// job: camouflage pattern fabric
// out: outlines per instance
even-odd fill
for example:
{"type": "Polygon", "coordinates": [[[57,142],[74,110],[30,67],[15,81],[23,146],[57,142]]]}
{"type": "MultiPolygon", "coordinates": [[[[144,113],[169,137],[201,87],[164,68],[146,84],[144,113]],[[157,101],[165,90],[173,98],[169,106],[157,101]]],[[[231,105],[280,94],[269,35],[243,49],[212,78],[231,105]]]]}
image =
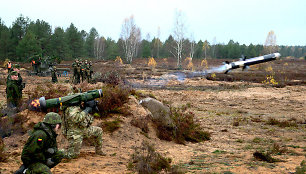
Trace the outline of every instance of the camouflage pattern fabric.
{"type": "Polygon", "coordinates": [[[10,107],[17,107],[19,105],[22,98],[22,79],[20,75],[18,80],[12,80],[11,78],[11,74],[9,74],[7,78],[7,86],[6,90],[7,98],[7,105],[10,107]]]}
{"type": "Polygon", "coordinates": [[[75,158],[80,154],[80,150],[82,145],[83,139],[90,139],[94,146],[95,146],[96,152],[102,152],[102,138],[103,132],[102,128],[95,126],[91,126],[91,125],[93,121],[93,116],[82,111],[80,107],[76,106],[72,106],[67,108],[64,112],[62,120],[63,120],[63,133],[66,137],[69,143],[69,145],[68,149],[64,155],[68,158],[75,158]]]}
{"type": "Polygon", "coordinates": [[[82,62],[81,69],[81,75],[82,81],[83,83],[86,79],[86,65],[83,63],[82,62]]]}
{"type": "Polygon", "coordinates": [[[26,143],[24,147],[21,155],[21,159],[24,165],[28,169],[26,173],[51,173],[49,168],[51,168],[57,165],[61,160],[64,156],[63,152],[58,150],[56,140],[57,135],[49,125],[42,122],[38,122],[34,127],[34,129],[26,143]],[[47,163],[47,159],[50,158],[54,163],[48,167],[47,163]]]}
{"type": "Polygon", "coordinates": [[[53,83],[57,83],[58,82],[56,70],[57,69],[51,68],[51,73],[52,81],[53,83]]]}
{"type": "Polygon", "coordinates": [[[40,162],[32,164],[27,168],[27,169],[25,173],[26,174],[52,174],[52,173],[49,167],[46,165],[42,163],[38,163],[40,162]]]}

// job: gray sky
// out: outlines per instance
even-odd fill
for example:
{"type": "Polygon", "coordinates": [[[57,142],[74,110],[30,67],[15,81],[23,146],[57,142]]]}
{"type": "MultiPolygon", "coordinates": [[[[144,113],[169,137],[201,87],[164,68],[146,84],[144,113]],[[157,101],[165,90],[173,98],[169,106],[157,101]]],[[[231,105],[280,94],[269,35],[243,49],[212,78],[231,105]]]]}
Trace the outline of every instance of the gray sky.
{"type": "Polygon", "coordinates": [[[186,37],[190,37],[192,33],[196,41],[207,39],[211,44],[215,36],[217,43],[227,43],[231,39],[242,44],[264,44],[266,38],[269,31],[274,30],[279,45],[306,45],[306,0],[51,0],[1,0],[0,11],[0,18],[4,21],[6,26],[11,26],[12,24],[20,14],[34,21],[38,19],[48,22],[53,28],[58,27],[65,29],[72,23],[80,30],[84,30],[89,32],[92,27],[96,28],[100,36],[110,37],[116,41],[120,36],[122,24],[124,20],[134,14],[135,23],[141,30],[143,39],[150,33],[150,39],[157,35],[157,28],[160,27],[160,37],[163,42],[173,32],[175,11],[180,9],[184,14],[187,28],[186,37]]]}

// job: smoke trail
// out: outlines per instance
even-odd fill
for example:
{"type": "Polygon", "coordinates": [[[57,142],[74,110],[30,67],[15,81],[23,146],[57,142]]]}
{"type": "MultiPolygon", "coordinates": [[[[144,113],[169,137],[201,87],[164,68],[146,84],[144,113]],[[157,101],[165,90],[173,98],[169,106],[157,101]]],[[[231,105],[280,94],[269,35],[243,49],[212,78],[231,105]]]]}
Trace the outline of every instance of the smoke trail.
{"type": "Polygon", "coordinates": [[[177,81],[181,83],[185,83],[183,82],[188,78],[200,77],[204,77],[212,73],[220,73],[225,71],[226,70],[226,66],[224,65],[223,65],[216,67],[212,67],[209,69],[204,71],[186,72],[179,71],[172,73],[165,74],[160,77],[161,78],[149,79],[142,84],[132,84],[132,86],[137,87],[163,87],[167,85],[170,81],[177,81]]]}
{"type": "Polygon", "coordinates": [[[222,66],[214,67],[213,67],[206,71],[209,73],[220,73],[226,71],[226,66],[224,65],[220,65],[222,66]]]}

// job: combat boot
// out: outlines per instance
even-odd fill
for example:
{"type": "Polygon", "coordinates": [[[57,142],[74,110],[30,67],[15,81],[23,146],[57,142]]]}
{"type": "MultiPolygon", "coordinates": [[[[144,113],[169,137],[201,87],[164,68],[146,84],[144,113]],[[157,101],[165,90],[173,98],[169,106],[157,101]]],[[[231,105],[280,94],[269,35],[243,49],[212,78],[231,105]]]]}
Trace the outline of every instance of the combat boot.
{"type": "Polygon", "coordinates": [[[106,155],[102,150],[102,148],[97,148],[96,146],[95,151],[95,153],[98,155],[102,156],[106,156],[106,155]]]}

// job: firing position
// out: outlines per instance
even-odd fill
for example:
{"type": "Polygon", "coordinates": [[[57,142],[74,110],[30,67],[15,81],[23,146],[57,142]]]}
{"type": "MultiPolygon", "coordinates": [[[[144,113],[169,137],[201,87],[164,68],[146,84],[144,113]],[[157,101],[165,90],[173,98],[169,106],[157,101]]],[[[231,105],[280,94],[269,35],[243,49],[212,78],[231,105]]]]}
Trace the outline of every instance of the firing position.
{"type": "Polygon", "coordinates": [[[34,126],[34,130],[32,132],[23,149],[21,157],[23,164],[14,174],[37,174],[35,173],[52,174],[50,168],[54,167],[62,160],[63,156],[63,152],[58,149],[56,140],[57,134],[55,134],[59,131],[62,122],[59,114],[52,112],[46,114],[43,121],[38,123],[34,126]]]}

